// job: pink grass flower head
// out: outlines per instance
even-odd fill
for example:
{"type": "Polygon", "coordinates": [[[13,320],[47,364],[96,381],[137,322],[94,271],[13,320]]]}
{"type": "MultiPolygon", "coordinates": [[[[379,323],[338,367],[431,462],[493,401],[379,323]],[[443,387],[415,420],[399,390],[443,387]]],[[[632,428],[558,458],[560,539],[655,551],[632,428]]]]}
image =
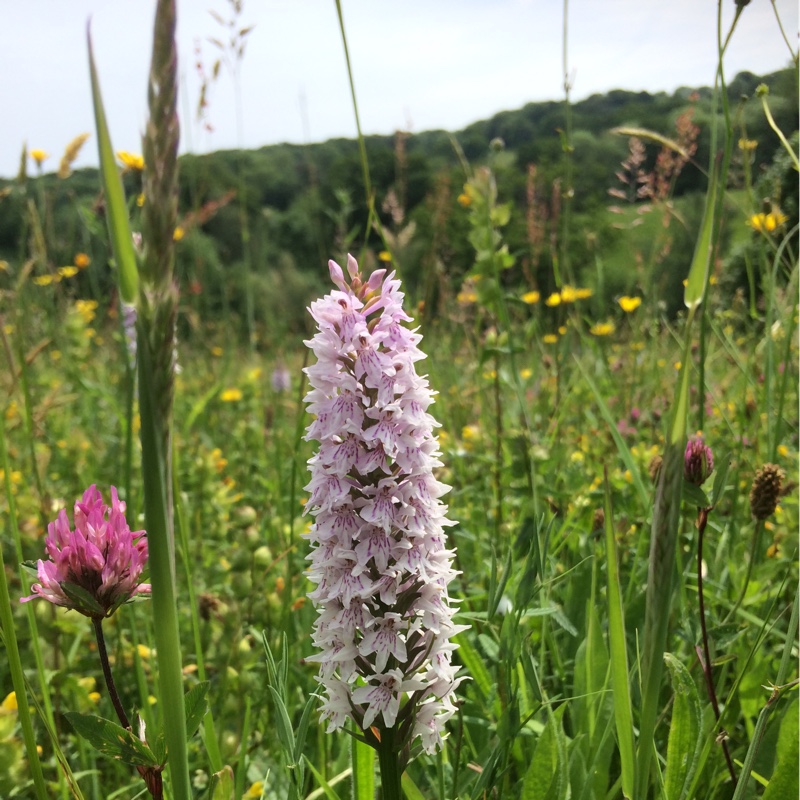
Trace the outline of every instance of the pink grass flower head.
{"type": "Polygon", "coordinates": [[[119,500],[116,488],[111,487],[112,508],[104,504],[100,491],[93,484],[85,492],[81,501],[76,503],[74,509],[75,530],[71,530],[66,511],[62,509],[55,522],[49,524],[45,547],[50,560],[37,562],[38,583],[32,586],[33,595],[22,598],[22,603],[40,597],[56,605],[75,610],[89,617],[101,619],[110,615],[121,605],[139,594],[150,592],[150,586],[138,581],[149,556],[145,531],[131,532],[125,517],[126,504],[119,500]]]}
{"type": "Polygon", "coordinates": [[[701,486],[714,470],[714,464],[712,450],[704,441],[702,437],[698,436],[690,439],[687,443],[684,460],[684,477],[686,481],[697,486],[701,486]]]}
{"type": "Polygon", "coordinates": [[[318,361],[306,369],[311,389],[305,399],[314,418],[305,437],[319,442],[318,452],[309,460],[311,496],[305,510],[315,518],[307,537],[312,546],[308,576],[316,588],[309,595],[319,613],[312,637],[319,652],[306,660],[320,663],[318,680],[324,690],[322,717],[332,732],[352,720],[374,747],[381,739],[373,733],[391,729],[398,749],[406,748],[418,735],[426,753],[441,747],[444,724],[455,713],[454,690],[461,680],[450,660],[456,646],[450,639],[466,626],[455,625],[447,586],[457,573],[452,569],[453,552],[446,547],[447,508],[440,499],[450,488],[436,480],[433,470],[442,466],[434,429],[438,425],[428,411],[434,397],[426,378],[417,374],[416,363],[425,357],[418,346],[422,336],[406,326],[410,319],[403,310],[399,279],[379,269],[362,281],[355,258],[348,256],[348,280],[338,263],[328,263],[335,290],[310,306],[319,331],[308,343],[318,361]]]}

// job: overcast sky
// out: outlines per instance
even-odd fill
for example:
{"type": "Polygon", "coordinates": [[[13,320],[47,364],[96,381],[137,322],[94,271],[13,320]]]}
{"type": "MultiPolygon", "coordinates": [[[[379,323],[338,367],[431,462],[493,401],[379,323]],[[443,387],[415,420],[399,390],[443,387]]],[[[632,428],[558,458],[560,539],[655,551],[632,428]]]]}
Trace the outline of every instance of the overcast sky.
{"type": "MultiPolygon", "coordinates": [[[[562,40],[564,3],[555,0],[342,0],[363,131],[388,134],[401,127],[416,132],[434,128],[457,129],[502,110],[517,108],[531,101],[563,98],[562,40]]],[[[146,81],[155,0],[0,0],[0,177],[16,175],[22,144],[51,153],[44,169],[55,170],[65,146],[76,134],[93,129],[85,37],[86,21],[91,17],[95,52],[114,148],[138,152],[145,118],[146,81]]],[[[282,141],[303,142],[355,136],[355,124],[334,0],[245,0],[240,23],[254,26],[240,68],[243,119],[237,125],[232,76],[224,68],[209,97],[208,119],[215,130],[205,133],[194,117],[199,88],[195,48],[209,71],[217,52],[207,39],[226,34],[208,10],[230,17],[228,0],[178,0],[178,41],[181,82],[182,151],[202,152],[241,146],[251,148],[282,141]]],[[[712,85],[716,66],[716,3],[712,0],[569,0],[569,64],[574,100],[612,89],[671,91],[682,85],[712,85]]],[[[725,60],[728,79],[743,69],[763,75],[787,65],[791,56],[779,30],[770,0],[753,0],[744,11],[725,60]]],[[[798,0],[775,0],[791,45],[797,47],[798,0]]],[[[94,136],[84,148],[77,166],[97,164],[94,136]]],[[[734,0],[722,0],[727,23],[733,17],[734,0]]]]}

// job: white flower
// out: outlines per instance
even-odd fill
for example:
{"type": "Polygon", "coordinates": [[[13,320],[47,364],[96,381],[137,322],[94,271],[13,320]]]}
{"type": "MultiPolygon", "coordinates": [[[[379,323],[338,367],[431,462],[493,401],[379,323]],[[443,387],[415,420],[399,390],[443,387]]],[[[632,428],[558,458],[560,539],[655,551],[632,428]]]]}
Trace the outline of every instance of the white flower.
{"type": "Polygon", "coordinates": [[[315,518],[307,537],[312,545],[307,575],[316,588],[308,594],[319,612],[311,640],[320,651],[307,660],[321,664],[318,679],[325,693],[321,716],[333,731],[352,719],[371,745],[380,741],[370,728],[395,728],[395,742],[403,748],[419,735],[426,752],[440,747],[445,723],[455,711],[453,692],[460,681],[450,658],[457,647],[451,638],[466,628],[455,625],[447,585],[457,573],[452,569],[453,551],[446,548],[447,509],[440,499],[450,488],[436,480],[432,470],[442,466],[430,408],[434,398],[426,378],[417,374],[416,363],[425,357],[418,347],[422,336],[407,327],[399,280],[379,269],[364,282],[351,255],[347,263],[348,280],[340,266],[330,261],[329,268],[336,289],[310,306],[318,331],[308,343],[318,360],[306,370],[310,385],[306,400],[313,417],[305,438],[319,441],[319,450],[309,461],[311,476],[306,511],[315,518]]]}

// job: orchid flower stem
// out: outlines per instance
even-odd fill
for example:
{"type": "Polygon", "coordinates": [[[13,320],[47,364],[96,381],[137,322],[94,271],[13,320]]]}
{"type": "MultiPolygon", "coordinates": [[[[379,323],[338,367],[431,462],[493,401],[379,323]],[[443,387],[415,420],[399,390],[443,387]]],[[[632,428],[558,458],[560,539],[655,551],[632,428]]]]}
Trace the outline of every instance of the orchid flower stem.
{"type": "MultiPolygon", "coordinates": [[[[702,650],[703,654],[700,659],[710,701],[717,721],[720,719],[720,711],[713,680],[712,665],[705,610],[702,569],[703,559],[703,538],[708,519],[710,508],[698,508],[697,528],[698,532],[697,576],[699,612],[703,646],[702,650]]],[[[723,737],[721,744],[734,789],[737,784],[737,778],[727,742],[723,737]]]]}
{"type": "Polygon", "coordinates": [[[381,745],[378,749],[379,763],[381,778],[381,800],[402,800],[403,795],[401,785],[402,772],[399,761],[399,754],[395,751],[394,740],[394,728],[382,731],[381,745]]]}
{"type": "Polygon", "coordinates": [[[131,730],[130,722],[122,705],[112,674],[102,628],[102,618],[93,617],[92,619],[103,673],[109,695],[120,723],[126,729],[131,730]]]}

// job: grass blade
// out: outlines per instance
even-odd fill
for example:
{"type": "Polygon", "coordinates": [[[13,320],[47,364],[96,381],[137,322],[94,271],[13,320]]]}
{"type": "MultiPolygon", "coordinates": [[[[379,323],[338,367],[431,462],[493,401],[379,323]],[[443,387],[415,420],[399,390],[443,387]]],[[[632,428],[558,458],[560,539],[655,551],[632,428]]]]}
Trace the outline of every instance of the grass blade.
{"type": "Polygon", "coordinates": [[[634,797],[635,769],[632,709],[629,682],[629,671],[625,633],[624,613],[619,574],[618,559],[614,529],[610,487],[606,469],[605,480],[605,537],[608,587],[607,588],[611,676],[614,701],[614,712],[620,757],[623,795],[628,798],[634,797]]]}
{"type": "Polygon", "coordinates": [[[124,303],[135,304],[138,294],[138,275],[137,266],[122,183],[115,159],[105,115],[99,82],[94,61],[90,31],[87,28],[87,36],[91,82],[98,146],[99,162],[106,202],[108,229],[112,247],[119,275],[120,294],[124,303]]]}

